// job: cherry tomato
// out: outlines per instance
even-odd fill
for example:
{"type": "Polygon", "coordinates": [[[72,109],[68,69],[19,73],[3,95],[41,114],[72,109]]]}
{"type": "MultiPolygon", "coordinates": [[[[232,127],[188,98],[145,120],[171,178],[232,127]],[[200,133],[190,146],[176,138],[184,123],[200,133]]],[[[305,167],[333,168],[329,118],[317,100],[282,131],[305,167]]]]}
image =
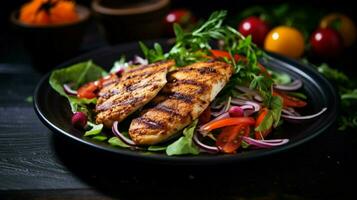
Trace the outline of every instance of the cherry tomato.
{"type": "Polygon", "coordinates": [[[242,20],[238,27],[238,31],[244,35],[245,36],[251,35],[252,37],[252,41],[259,46],[263,46],[265,37],[269,31],[269,27],[267,23],[259,18],[254,16],[252,16],[242,20]]]}
{"type": "Polygon", "coordinates": [[[240,147],[242,140],[241,136],[248,136],[250,132],[250,127],[247,125],[240,124],[240,125],[224,127],[221,132],[218,136],[216,142],[216,146],[222,151],[226,153],[235,153],[238,148],[240,147]]]}
{"type": "Polygon", "coordinates": [[[332,13],[328,15],[324,16],[320,22],[320,27],[325,28],[329,27],[334,29],[339,32],[342,37],[344,44],[345,47],[348,47],[352,45],[356,41],[357,35],[357,29],[355,23],[347,16],[343,14],[337,13],[332,13]]]}
{"type": "Polygon", "coordinates": [[[164,21],[166,28],[166,33],[172,35],[174,35],[173,26],[174,22],[182,26],[181,27],[185,30],[190,28],[195,24],[196,20],[193,14],[190,10],[186,9],[176,9],[174,10],[173,10],[166,15],[164,21]]]}
{"type": "MultiPolygon", "coordinates": [[[[259,114],[256,120],[255,128],[256,128],[262,123],[269,111],[267,108],[263,108],[259,114]]],[[[255,131],[255,138],[261,140],[262,140],[270,133],[272,129],[271,128],[265,131],[255,131]]]]}
{"type": "Polygon", "coordinates": [[[90,82],[86,84],[85,84],[82,86],[77,90],[77,94],[78,98],[84,98],[91,99],[96,97],[97,96],[96,92],[98,91],[98,87],[94,82],[90,82]]]}
{"type": "Polygon", "coordinates": [[[318,28],[312,35],[310,39],[311,47],[313,52],[317,55],[323,57],[337,57],[342,51],[343,47],[343,43],[341,38],[338,32],[331,28],[318,28]]]}
{"type": "Polygon", "coordinates": [[[98,95],[99,90],[108,85],[117,81],[118,80],[118,76],[116,74],[112,73],[107,76],[103,77],[100,79],[99,80],[87,83],[80,87],[77,91],[77,97],[80,98],[84,98],[91,99],[97,97],[98,95]]]}
{"type": "Polygon", "coordinates": [[[295,97],[291,96],[288,95],[282,92],[280,92],[274,91],[273,94],[275,96],[280,96],[283,100],[283,106],[286,107],[303,107],[307,105],[307,103],[306,102],[299,99],[295,97]]]}
{"type": "Polygon", "coordinates": [[[301,32],[298,30],[294,28],[286,26],[279,26],[270,31],[265,39],[264,46],[264,48],[268,51],[274,52],[283,55],[293,58],[299,58],[304,52],[304,38],[301,32]]]}

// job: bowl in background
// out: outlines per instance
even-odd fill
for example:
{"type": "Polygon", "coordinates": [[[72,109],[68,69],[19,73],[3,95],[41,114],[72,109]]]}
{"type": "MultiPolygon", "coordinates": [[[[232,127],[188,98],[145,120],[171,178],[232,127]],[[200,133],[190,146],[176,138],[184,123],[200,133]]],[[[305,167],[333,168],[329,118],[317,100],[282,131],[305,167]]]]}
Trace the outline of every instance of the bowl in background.
{"type": "Polygon", "coordinates": [[[170,0],[105,0],[93,0],[91,5],[94,15],[98,22],[101,31],[110,44],[114,44],[118,43],[138,40],[153,39],[162,37],[164,33],[164,28],[163,20],[169,9],[170,0]]]}
{"type": "Polygon", "coordinates": [[[24,47],[30,55],[34,69],[44,72],[49,71],[55,67],[59,63],[76,55],[82,42],[82,39],[84,35],[87,23],[90,17],[90,10],[84,6],[76,5],[76,10],[80,19],[73,22],[60,24],[38,25],[33,25],[24,23],[19,20],[19,10],[13,11],[10,17],[10,20],[15,30],[21,37],[23,41],[24,47]]]}

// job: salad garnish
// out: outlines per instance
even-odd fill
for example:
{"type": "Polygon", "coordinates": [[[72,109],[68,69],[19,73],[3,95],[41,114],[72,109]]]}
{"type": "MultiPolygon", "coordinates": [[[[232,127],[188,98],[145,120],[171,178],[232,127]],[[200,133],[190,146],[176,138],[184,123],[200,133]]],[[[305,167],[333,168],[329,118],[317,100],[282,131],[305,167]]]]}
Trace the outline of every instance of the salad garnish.
{"type": "Polygon", "coordinates": [[[191,32],[184,32],[180,26],[175,23],[174,30],[176,36],[175,44],[166,54],[160,44],[156,43],[150,48],[141,42],[139,44],[145,58],[136,55],[132,61],[126,61],[125,57],[121,57],[114,65],[109,73],[90,61],[77,64],[64,69],[55,70],[51,75],[50,82],[53,89],[63,96],[67,98],[70,103],[72,111],[77,116],[72,118],[73,124],[86,129],[84,136],[107,142],[112,145],[121,148],[129,148],[142,151],[164,151],[168,156],[189,154],[196,155],[203,152],[214,153],[235,153],[247,148],[270,148],[286,144],[290,139],[269,139],[276,128],[282,124],[283,119],[287,119],[292,122],[313,119],[323,114],[327,108],[322,108],[320,112],[304,116],[299,115],[299,109],[307,106],[306,95],[298,91],[303,85],[302,80],[293,80],[286,74],[268,70],[259,62],[269,57],[253,43],[251,37],[245,37],[233,28],[224,24],[224,19],[227,15],[227,11],[217,11],[212,13],[208,20],[197,27],[191,32]],[[129,136],[126,122],[114,121],[111,134],[103,130],[103,124],[95,124],[94,119],[96,114],[94,109],[98,96],[105,87],[119,81],[121,77],[127,70],[165,60],[174,60],[177,68],[200,62],[208,62],[215,60],[227,63],[233,67],[233,74],[223,89],[209,106],[203,112],[198,119],[193,120],[190,125],[183,129],[182,134],[163,143],[147,146],[137,145],[129,136]],[[83,126],[83,122],[88,120],[87,125],[83,126]],[[80,118],[87,116],[86,120],[80,118]]]}

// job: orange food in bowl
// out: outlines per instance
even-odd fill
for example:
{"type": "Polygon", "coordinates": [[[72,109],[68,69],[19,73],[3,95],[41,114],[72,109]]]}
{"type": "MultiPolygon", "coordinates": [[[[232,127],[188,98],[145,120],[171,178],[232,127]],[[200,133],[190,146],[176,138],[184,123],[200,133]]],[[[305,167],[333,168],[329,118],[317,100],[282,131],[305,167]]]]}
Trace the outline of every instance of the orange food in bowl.
{"type": "Polygon", "coordinates": [[[21,10],[20,8],[19,20],[24,23],[34,25],[43,25],[60,24],[64,24],[73,22],[79,19],[78,13],[76,11],[76,6],[74,1],[66,0],[32,0],[32,1],[22,6],[21,10]]]}

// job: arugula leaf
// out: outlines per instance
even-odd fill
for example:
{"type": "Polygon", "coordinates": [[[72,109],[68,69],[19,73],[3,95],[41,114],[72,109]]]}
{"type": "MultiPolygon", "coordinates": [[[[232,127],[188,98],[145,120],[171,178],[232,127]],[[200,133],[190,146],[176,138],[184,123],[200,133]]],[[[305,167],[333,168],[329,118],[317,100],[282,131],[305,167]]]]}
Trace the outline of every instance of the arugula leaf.
{"type": "Polygon", "coordinates": [[[84,136],[89,136],[98,135],[100,132],[101,134],[101,132],[103,128],[103,124],[95,124],[88,121],[87,124],[87,125],[91,127],[91,129],[85,132],[84,136]]]}
{"type": "Polygon", "coordinates": [[[283,101],[281,97],[277,96],[272,96],[270,104],[270,109],[274,122],[274,127],[277,127],[279,123],[283,106],[283,101]]]}
{"type": "Polygon", "coordinates": [[[151,63],[159,61],[166,59],[165,58],[162,48],[160,45],[161,44],[155,43],[154,45],[154,49],[149,49],[144,43],[140,41],[139,44],[142,51],[146,59],[147,58],[149,62],[150,63],[151,63]]]}
{"type": "Polygon", "coordinates": [[[191,154],[195,155],[199,154],[199,150],[198,147],[196,147],[192,140],[194,132],[198,122],[197,118],[193,123],[184,129],[183,134],[180,138],[173,143],[166,147],[166,154],[170,156],[174,155],[178,155],[191,154]]]}
{"type": "Polygon", "coordinates": [[[103,135],[97,135],[93,137],[92,138],[92,139],[100,141],[104,141],[107,140],[107,136],[103,135]]]}
{"type": "Polygon", "coordinates": [[[270,73],[274,82],[274,83],[279,84],[287,84],[291,83],[291,78],[288,74],[274,71],[271,71],[269,70],[270,73]]]}
{"type": "Polygon", "coordinates": [[[259,126],[255,128],[255,132],[256,131],[262,132],[268,130],[272,127],[274,120],[273,114],[271,113],[273,113],[270,109],[265,116],[263,120],[259,125],[259,126]]]}
{"type": "Polygon", "coordinates": [[[110,145],[124,148],[129,148],[131,147],[123,142],[123,141],[116,137],[111,137],[108,141],[108,142],[110,145]]]}

